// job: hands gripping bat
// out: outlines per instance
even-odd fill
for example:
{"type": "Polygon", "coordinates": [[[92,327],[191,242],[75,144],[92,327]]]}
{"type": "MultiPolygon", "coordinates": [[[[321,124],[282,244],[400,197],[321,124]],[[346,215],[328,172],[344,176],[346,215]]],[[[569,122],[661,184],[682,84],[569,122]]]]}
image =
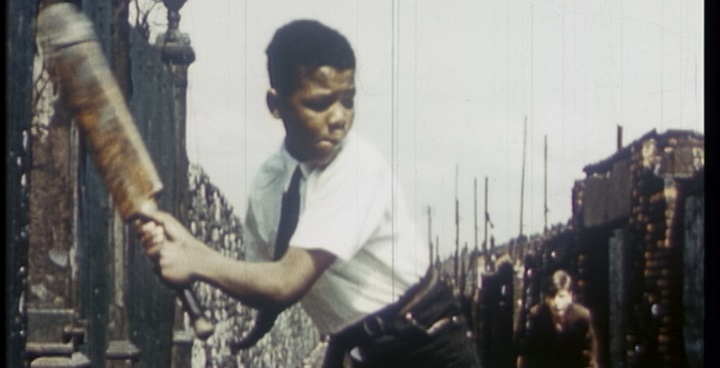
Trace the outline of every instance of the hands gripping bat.
{"type": "MultiPolygon", "coordinates": [[[[51,77],[59,84],[64,92],[64,101],[87,139],[94,159],[115,205],[124,221],[129,222],[136,219],[151,220],[147,215],[157,208],[156,196],[162,189],[162,183],[128,109],[123,96],[105,60],[89,19],[69,3],[56,3],[42,8],[38,17],[37,32],[51,77]]],[[[192,321],[196,336],[204,340],[214,332],[214,325],[204,318],[194,295],[187,287],[178,293],[192,321]]]]}

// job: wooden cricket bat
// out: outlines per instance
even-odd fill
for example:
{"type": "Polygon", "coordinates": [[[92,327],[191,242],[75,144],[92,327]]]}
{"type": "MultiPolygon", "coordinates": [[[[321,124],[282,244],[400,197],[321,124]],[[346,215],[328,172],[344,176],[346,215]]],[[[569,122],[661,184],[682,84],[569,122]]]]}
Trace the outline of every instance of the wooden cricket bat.
{"type": "MultiPolygon", "coordinates": [[[[64,102],[87,139],[95,162],[117,209],[124,221],[129,222],[139,218],[145,221],[151,220],[148,215],[157,208],[156,198],[163,185],[126,104],[124,97],[107,63],[89,19],[69,3],[56,3],[42,8],[38,16],[37,33],[50,75],[63,91],[64,102]]],[[[179,296],[193,323],[193,327],[198,338],[205,339],[214,333],[214,325],[204,317],[194,294],[188,288],[179,291],[179,296]]]]}

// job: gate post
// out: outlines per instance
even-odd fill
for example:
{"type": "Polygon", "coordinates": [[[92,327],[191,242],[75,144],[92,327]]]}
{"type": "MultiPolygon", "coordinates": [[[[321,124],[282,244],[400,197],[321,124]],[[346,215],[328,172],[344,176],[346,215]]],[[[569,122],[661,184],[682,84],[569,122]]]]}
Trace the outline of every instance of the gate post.
{"type": "MultiPolygon", "coordinates": [[[[129,265],[129,247],[134,246],[128,235],[127,228],[118,212],[113,210],[110,229],[111,247],[109,257],[112,261],[109,266],[109,277],[112,283],[112,297],[109,303],[109,319],[112,326],[108,332],[109,339],[105,353],[106,363],[107,368],[122,368],[133,367],[141,354],[140,349],[130,341],[130,320],[128,310],[129,272],[131,272],[129,265]]],[[[110,0],[111,18],[109,24],[110,32],[110,68],[124,97],[129,101],[132,91],[130,60],[130,25],[128,21],[129,7],[129,1],[123,0],[110,0]]]]}
{"type": "MultiPolygon", "coordinates": [[[[175,135],[172,140],[175,144],[173,148],[176,166],[173,171],[175,176],[175,192],[173,196],[176,200],[173,210],[181,222],[187,225],[188,221],[187,211],[189,206],[188,179],[188,161],[186,149],[186,118],[187,102],[188,68],[195,59],[195,54],[188,35],[179,31],[180,16],[179,11],[184,4],[186,0],[163,0],[167,10],[168,28],[166,32],[158,35],[155,45],[159,50],[162,59],[170,73],[172,80],[172,90],[175,115],[176,119],[172,130],[175,135]]],[[[191,367],[191,356],[194,333],[185,322],[185,314],[180,302],[176,300],[172,357],[172,368],[191,367]]]]}
{"type": "Polygon", "coordinates": [[[32,98],[33,33],[32,24],[35,15],[36,5],[35,1],[11,0],[6,3],[7,16],[6,61],[6,108],[6,131],[5,142],[6,158],[5,217],[6,221],[5,262],[5,281],[6,301],[5,305],[6,347],[5,367],[25,367],[25,346],[27,330],[27,315],[24,300],[26,292],[28,238],[27,234],[28,216],[28,177],[30,158],[28,147],[29,129],[32,116],[31,102],[32,98]]]}

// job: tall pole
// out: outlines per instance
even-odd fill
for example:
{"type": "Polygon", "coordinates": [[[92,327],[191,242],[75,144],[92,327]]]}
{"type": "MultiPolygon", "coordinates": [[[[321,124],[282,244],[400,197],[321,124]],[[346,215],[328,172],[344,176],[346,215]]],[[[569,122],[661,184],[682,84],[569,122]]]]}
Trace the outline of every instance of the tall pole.
{"type": "Polygon", "coordinates": [[[458,274],[459,268],[458,270],[459,254],[459,211],[458,188],[458,184],[459,168],[456,164],[455,187],[455,222],[456,232],[455,247],[454,270],[454,276],[456,281],[458,281],[458,274]]]}
{"type": "Polygon", "coordinates": [[[429,205],[427,209],[428,221],[428,228],[429,256],[430,264],[432,265],[434,259],[433,254],[432,230],[432,225],[431,208],[429,205]]]}
{"type": "Polygon", "coordinates": [[[475,242],[473,256],[469,259],[471,259],[470,266],[472,267],[471,271],[472,281],[472,292],[474,293],[476,288],[477,282],[477,271],[479,263],[478,227],[477,197],[477,179],[475,176],[474,181],[474,240],[475,242]]]}
{"type": "Polygon", "coordinates": [[[485,256],[485,268],[487,269],[489,263],[488,244],[488,224],[489,220],[488,209],[488,178],[486,175],[485,180],[484,205],[484,219],[485,217],[484,226],[484,235],[483,248],[483,252],[485,256]]]}
{"type": "Polygon", "coordinates": [[[548,212],[549,212],[547,204],[547,173],[548,155],[547,134],[544,137],[544,232],[547,233],[548,229],[548,212]]]}
{"type": "Polygon", "coordinates": [[[466,282],[467,277],[466,268],[466,256],[468,252],[467,242],[465,242],[462,254],[460,259],[461,265],[459,284],[461,296],[465,296],[466,282]]]}
{"type": "Polygon", "coordinates": [[[439,246],[439,235],[436,235],[435,244],[435,255],[436,259],[435,259],[438,266],[440,265],[439,246]]]}
{"type": "Polygon", "coordinates": [[[523,219],[524,197],[524,192],[525,170],[526,146],[527,124],[527,117],[525,117],[524,125],[523,144],[522,164],[521,181],[520,206],[520,213],[519,232],[519,236],[523,236],[523,219]]]}
{"type": "Polygon", "coordinates": [[[475,248],[475,252],[477,253],[479,249],[478,248],[478,223],[477,202],[477,178],[474,178],[474,232],[475,248]]]}

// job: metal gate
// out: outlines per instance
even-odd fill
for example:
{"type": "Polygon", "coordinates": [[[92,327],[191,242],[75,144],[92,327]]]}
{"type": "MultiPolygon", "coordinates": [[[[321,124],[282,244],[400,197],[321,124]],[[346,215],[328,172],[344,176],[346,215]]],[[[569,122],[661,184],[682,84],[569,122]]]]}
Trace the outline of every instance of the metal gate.
{"type": "MultiPolygon", "coordinates": [[[[33,23],[41,2],[10,0],[8,4],[8,58],[6,91],[8,98],[6,134],[6,223],[6,322],[8,339],[6,367],[84,367],[170,367],[172,361],[176,303],[174,292],[162,284],[154,274],[146,256],[114,209],[83,138],[62,105],[57,103],[64,92],[49,79],[35,46],[33,23]]],[[[74,2],[92,21],[104,52],[143,137],[156,164],[165,188],[158,202],[161,208],[182,217],[188,165],[184,145],[186,67],[195,59],[187,39],[178,36],[176,21],[164,35],[173,35],[152,45],[128,24],[128,0],[85,0],[74,2]]]]}

